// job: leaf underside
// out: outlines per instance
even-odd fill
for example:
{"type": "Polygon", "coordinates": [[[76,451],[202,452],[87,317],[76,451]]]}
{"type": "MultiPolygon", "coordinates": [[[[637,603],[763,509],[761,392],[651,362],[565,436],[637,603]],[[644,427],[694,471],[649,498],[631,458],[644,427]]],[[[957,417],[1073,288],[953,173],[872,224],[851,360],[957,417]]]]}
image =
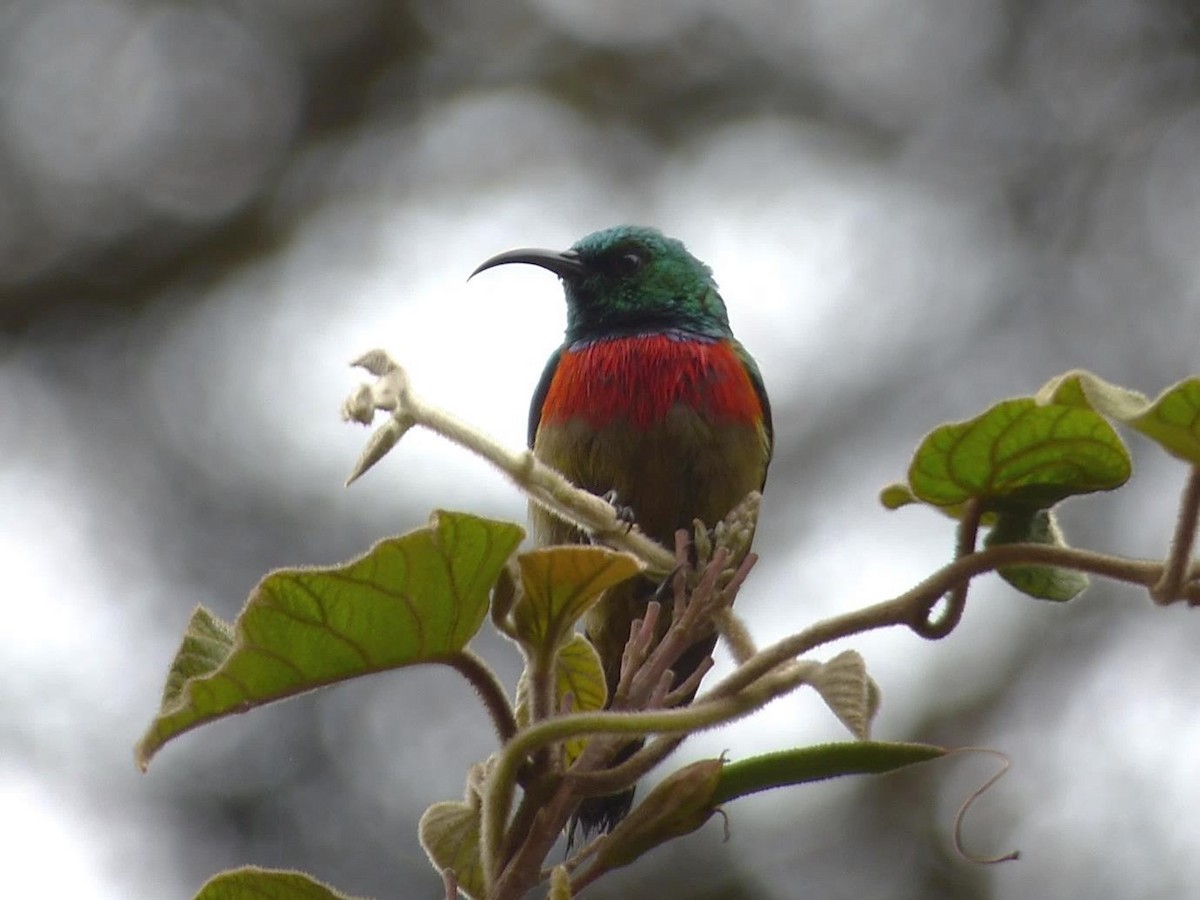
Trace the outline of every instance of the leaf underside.
{"type": "Polygon", "coordinates": [[[498,574],[524,535],[519,526],[459,513],[436,512],[429,526],[377,544],[362,557],[334,567],[286,569],[270,573],[257,586],[232,626],[200,607],[194,614],[168,675],[161,708],[134,751],[142,769],[167,741],[204,723],[346,679],[418,663],[445,661],[466,646],[479,628],[487,611],[489,594],[498,574]]]}

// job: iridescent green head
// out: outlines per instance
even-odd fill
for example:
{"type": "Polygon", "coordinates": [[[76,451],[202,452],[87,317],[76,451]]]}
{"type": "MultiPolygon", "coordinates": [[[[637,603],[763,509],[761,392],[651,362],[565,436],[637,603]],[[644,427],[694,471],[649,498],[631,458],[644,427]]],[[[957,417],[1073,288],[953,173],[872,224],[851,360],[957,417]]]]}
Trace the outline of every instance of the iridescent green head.
{"type": "Polygon", "coordinates": [[[628,334],[667,331],[678,331],[712,337],[730,336],[727,314],[710,269],[687,250],[683,243],[649,227],[619,226],[589,234],[564,252],[533,249],[512,250],[484,261],[472,274],[497,265],[520,262],[541,266],[557,274],[563,282],[568,309],[566,339],[571,342],[628,334]]]}

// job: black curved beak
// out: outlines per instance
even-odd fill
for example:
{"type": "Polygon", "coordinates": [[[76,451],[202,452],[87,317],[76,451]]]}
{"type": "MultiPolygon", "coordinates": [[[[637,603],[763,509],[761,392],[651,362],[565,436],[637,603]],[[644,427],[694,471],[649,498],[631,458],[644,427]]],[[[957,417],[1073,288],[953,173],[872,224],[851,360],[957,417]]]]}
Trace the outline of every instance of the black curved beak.
{"type": "Polygon", "coordinates": [[[500,265],[512,263],[523,263],[535,265],[547,269],[565,280],[572,280],[584,275],[585,268],[576,252],[572,250],[562,251],[525,248],[503,252],[488,259],[478,266],[469,276],[468,280],[483,271],[500,265]]]}

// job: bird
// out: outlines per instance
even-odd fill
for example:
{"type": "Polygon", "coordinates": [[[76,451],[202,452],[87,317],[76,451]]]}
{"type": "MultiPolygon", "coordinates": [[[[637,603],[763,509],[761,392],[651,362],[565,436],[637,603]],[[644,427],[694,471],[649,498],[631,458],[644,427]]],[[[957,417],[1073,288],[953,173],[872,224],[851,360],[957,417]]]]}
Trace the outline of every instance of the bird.
{"type": "MultiPolygon", "coordinates": [[[[472,276],[496,266],[524,262],[551,271],[562,281],[567,313],[564,341],[550,356],[531,400],[526,437],[535,457],[565,475],[575,485],[607,498],[631,517],[645,534],[671,548],[678,528],[691,530],[696,519],[712,527],[751,492],[763,490],[774,443],[771,409],[757,362],[734,336],[712,271],[680,242],[651,227],[623,225],[588,234],[564,251],[524,248],[496,254],[478,266],[472,276]]],[[[598,651],[611,704],[620,676],[622,655],[634,620],[642,617],[660,585],[643,576],[609,589],[584,617],[585,635],[598,651]]],[[[630,811],[635,791],[631,788],[614,795],[585,798],[568,832],[607,833],[630,811]]],[[[531,502],[529,516],[538,545],[590,542],[583,532],[531,502]]],[[[712,654],[716,633],[691,646],[673,667],[676,686],[712,654]]],[[[640,741],[625,746],[612,762],[621,762],[642,746],[640,741]]]]}

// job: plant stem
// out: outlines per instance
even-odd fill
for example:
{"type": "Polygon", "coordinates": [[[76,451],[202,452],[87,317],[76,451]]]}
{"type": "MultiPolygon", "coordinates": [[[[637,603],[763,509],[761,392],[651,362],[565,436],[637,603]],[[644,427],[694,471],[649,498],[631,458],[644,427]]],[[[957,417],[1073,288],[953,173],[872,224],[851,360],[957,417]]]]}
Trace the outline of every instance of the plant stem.
{"type": "Polygon", "coordinates": [[[737,696],[654,713],[582,713],[548,721],[521,731],[501,753],[486,786],[482,816],[481,852],[485,883],[494,885],[490,900],[520,899],[538,880],[541,864],[560,833],[577,798],[569,786],[563,785],[556,796],[548,802],[525,843],[501,872],[491,868],[488,845],[492,839],[502,840],[506,800],[512,797],[514,764],[538,746],[582,734],[608,733],[693,732],[739,718],[796,689],[809,671],[797,672],[777,672],[760,680],[737,696]]]}
{"type": "Polygon", "coordinates": [[[954,586],[966,580],[1001,567],[1024,564],[1060,566],[1147,587],[1159,577],[1162,567],[1160,563],[1129,559],[1074,548],[1030,543],[1016,543],[990,547],[952,561],[906,592],[888,600],[819,622],[760,651],[709,692],[706,696],[733,694],[776,667],[831,641],[885,627],[906,624],[954,586]]]}
{"type": "Polygon", "coordinates": [[[1173,538],[1161,578],[1150,589],[1151,596],[1159,605],[1167,605],[1181,598],[1181,589],[1191,560],[1200,508],[1200,466],[1192,466],[1182,495],[1173,538]]]}
{"type": "Polygon", "coordinates": [[[669,550],[618,518],[613,506],[601,498],[576,487],[560,473],[536,459],[530,450],[514,452],[485,434],[439,408],[425,403],[412,392],[405,371],[383,350],[372,350],[355,362],[379,378],[375,386],[365,386],[348,400],[343,410],[344,418],[368,423],[375,408],[391,411],[393,421],[380,428],[391,434],[384,447],[368,454],[351,475],[352,481],[385,454],[405,430],[415,424],[425,427],[490,462],[518,485],[529,498],[561,518],[615,547],[632,553],[648,564],[650,574],[665,577],[674,568],[674,558],[669,550]]]}
{"type": "MultiPolygon", "coordinates": [[[[801,684],[810,671],[799,667],[795,670],[772,673],[757,680],[736,695],[700,701],[681,709],[640,712],[592,712],[560,717],[534,724],[518,732],[499,754],[494,768],[485,784],[481,816],[481,856],[486,883],[491,884],[498,878],[503,835],[516,783],[516,774],[523,760],[538,748],[576,736],[603,734],[691,733],[740,718],[801,684]]],[[[556,835],[549,836],[551,846],[556,835]]]]}
{"type": "Polygon", "coordinates": [[[471,684],[483,702],[490,716],[501,743],[509,740],[517,731],[515,717],[504,688],[493,671],[478,655],[467,649],[462,649],[441,661],[462,674],[471,684]]]}
{"type": "MultiPolygon", "coordinates": [[[[946,636],[957,626],[963,614],[971,579],[967,577],[952,587],[946,596],[946,606],[936,621],[930,618],[936,599],[908,624],[919,635],[928,639],[940,639],[946,636]]],[[[981,501],[976,497],[966,501],[957,531],[955,558],[960,559],[975,552],[978,532],[983,509],[981,501]]]]}

